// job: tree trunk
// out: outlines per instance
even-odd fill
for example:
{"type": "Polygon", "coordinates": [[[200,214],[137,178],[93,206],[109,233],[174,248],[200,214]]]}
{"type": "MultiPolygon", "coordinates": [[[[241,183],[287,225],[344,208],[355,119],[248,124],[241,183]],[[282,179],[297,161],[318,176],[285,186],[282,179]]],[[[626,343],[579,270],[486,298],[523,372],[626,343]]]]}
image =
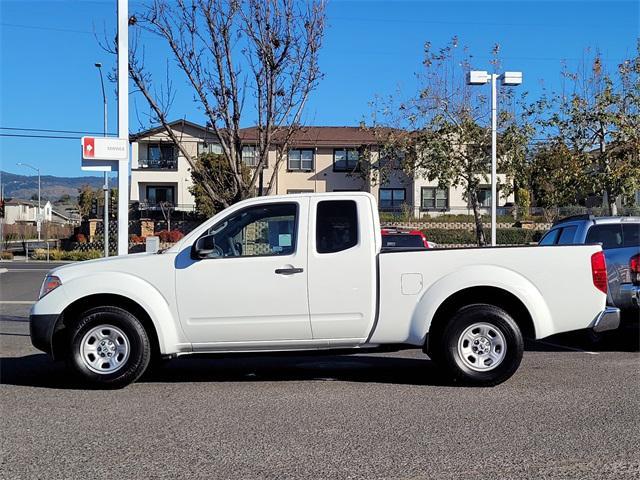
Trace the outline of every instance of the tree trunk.
{"type": "Polygon", "coordinates": [[[478,246],[484,246],[486,243],[481,216],[478,205],[477,195],[476,191],[471,191],[473,192],[469,192],[469,197],[471,204],[473,210],[475,223],[476,239],[478,246]]]}
{"type": "Polygon", "coordinates": [[[616,200],[618,199],[609,192],[606,192],[606,199],[608,208],[608,212],[610,216],[615,216],[618,214],[617,209],[617,205],[616,200]]]}

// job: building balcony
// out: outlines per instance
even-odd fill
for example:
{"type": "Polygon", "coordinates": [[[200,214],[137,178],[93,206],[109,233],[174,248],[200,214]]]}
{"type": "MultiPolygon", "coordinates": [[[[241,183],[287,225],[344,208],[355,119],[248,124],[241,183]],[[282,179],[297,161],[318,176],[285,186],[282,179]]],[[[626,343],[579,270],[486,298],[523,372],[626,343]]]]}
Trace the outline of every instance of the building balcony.
{"type": "Polygon", "coordinates": [[[177,156],[176,158],[156,159],[138,159],[138,165],[137,169],[142,170],[172,170],[174,171],[178,169],[178,161],[177,156]]]}

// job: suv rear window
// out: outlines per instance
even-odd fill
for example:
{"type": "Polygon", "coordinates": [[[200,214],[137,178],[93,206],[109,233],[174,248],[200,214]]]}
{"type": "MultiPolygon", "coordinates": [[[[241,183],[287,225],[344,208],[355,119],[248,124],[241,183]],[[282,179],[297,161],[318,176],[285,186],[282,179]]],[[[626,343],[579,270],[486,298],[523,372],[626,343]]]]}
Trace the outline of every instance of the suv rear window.
{"type": "Polygon", "coordinates": [[[358,229],[357,206],[355,201],[351,200],[331,200],[319,202],[317,206],[316,227],[316,248],[318,253],[333,253],[342,251],[354,247],[358,242],[358,229]]]}
{"type": "Polygon", "coordinates": [[[590,228],[587,234],[586,243],[601,243],[603,250],[622,247],[623,245],[623,239],[622,224],[602,224],[600,225],[595,225],[590,228]]]}

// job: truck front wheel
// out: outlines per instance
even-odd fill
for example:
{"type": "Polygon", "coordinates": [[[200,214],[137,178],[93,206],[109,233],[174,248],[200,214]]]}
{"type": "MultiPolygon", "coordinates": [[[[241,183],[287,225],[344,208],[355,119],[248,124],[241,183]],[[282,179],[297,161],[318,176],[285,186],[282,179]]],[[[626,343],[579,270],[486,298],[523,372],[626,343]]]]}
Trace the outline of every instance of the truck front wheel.
{"type": "Polygon", "coordinates": [[[83,313],[79,321],[70,330],[70,347],[69,364],[83,380],[98,387],[109,388],[120,388],[137,380],[145,371],[149,363],[151,355],[150,342],[146,331],[138,319],[128,311],[116,307],[107,306],[94,308],[83,313]]]}
{"type": "Polygon", "coordinates": [[[484,304],[474,304],[463,307],[455,313],[444,330],[442,340],[442,361],[456,379],[469,384],[481,386],[491,386],[499,384],[511,377],[518,368],[522,358],[524,347],[523,337],[517,324],[509,314],[496,306],[484,304]]]}

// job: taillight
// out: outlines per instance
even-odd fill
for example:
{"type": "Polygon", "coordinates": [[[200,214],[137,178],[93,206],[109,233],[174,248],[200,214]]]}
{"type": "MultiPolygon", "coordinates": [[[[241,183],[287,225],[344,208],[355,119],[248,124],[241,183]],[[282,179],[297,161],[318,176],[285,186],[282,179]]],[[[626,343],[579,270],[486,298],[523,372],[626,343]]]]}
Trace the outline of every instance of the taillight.
{"type": "Polygon", "coordinates": [[[629,264],[631,281],[636,285],[640,284],[640,254],[631,257],[629,264]]]}
{"type": "Polygon", "coordinates": [[[608,290],[608,283],[607,276],[606,263],[604,253],[601,251],[594,253],[591,257],[591,264],[593,283],[596,288],[606,294],[608,290]]]}

